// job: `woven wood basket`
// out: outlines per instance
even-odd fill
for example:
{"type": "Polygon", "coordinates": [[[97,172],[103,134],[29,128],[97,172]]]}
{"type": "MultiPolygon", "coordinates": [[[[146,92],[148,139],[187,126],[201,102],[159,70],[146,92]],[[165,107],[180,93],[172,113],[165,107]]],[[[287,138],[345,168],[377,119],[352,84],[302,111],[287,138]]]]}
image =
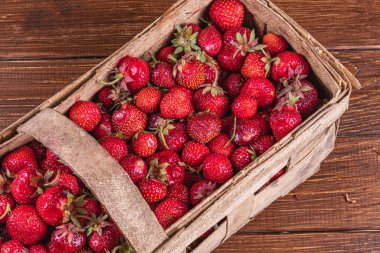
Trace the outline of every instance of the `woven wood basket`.
{"type": "Polygon", "coordinates": [[[271,2],[264,0],[242,0],[248,11],[253,14],[255,30],[260,34],[270,31],[283,35],[295,51],[304,55],[311,65],[313,72],[312,80],[326,99],[322,107],[298,127],[245,169],[236,175],[205,200],[191,210],[187,214],[168,229],[163,230],[145,201],[126,173],[90,135],[70,121],[65,115],[77,99],[90,100],[101,87],[98,83],[106,78],[121,56],[128,54],[133,56],[144,57],[147,52],[155,52],[166,43],[175,25],[198,21],[205,13],[211,0],[180,0],[163,15],[133,39],[109,57],[48,100],[0,133],[0,157],[31,140],[36,139],[52,150],[72,168],[104,206],[136,252],[210,252],[233,234],[279,197],[283,196],[318,171],[320,164],[333,149],[340,118],[348,106],[351,87],[359,88],[360,84],[348,70],[308,33],[293,20],[271,2]],[[255,195],[259,188],[281,169],[286,166],[286,174],[255,195]],[[206,231],[218,224],[214,232],[195,248],[188,247],[206,231]]]}

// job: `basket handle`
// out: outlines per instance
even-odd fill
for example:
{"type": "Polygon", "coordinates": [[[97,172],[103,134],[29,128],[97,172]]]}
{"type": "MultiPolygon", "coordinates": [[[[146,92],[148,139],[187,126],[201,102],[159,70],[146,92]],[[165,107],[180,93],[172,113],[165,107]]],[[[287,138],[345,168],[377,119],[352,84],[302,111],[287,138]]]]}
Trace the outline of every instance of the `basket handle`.
{"type": "Polygon", "coordinates": [[[151,252],[167,239],[167,235],[155,217],[149,206],[127,174],[119,164],[85,131],[63,115],[51,109],[45,109],[17,129],[20,132],[30,135],[42,143],[65,161],[105,207],[116,224],[132,246],[136,252],[151,252]]]}

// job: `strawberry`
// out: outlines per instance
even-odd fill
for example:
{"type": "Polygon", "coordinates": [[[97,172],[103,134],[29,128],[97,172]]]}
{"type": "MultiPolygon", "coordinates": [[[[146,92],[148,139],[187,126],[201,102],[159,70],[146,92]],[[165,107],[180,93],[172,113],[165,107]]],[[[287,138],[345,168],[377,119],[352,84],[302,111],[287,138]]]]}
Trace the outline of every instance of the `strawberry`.
{"type": "Polygon", "coordinates": [[[234,100],[231,106],[231,110],[233,114],[234,115],[238,118],[242,118],[246,119],[251,118],[256,114],[258,105],[257,99],[249,95],[245,95],[241,94],[234,100]]]}
{"type": "Polygon", "coordinates": [[[182,152],[181,159],[182,157],[183,162],[191,166],[197,166],[201,164],[205,158],[210,152],[210,151],[207,146],[201,143],[199,143],[195,141],[190,141],[186,143],[184,148],[182,152]]]}
{"type": "Polygon", "coordinates": [[[62,173],[72,173],[72,170],[62,162],[61,162],[59,158],[58,157],[58,161],[55,161],[47,159],[42,160],[40,164],[41,168],[41,173],[42,171],[45,175],[47,171],[51,171],[55,173],[55,175],[58,171],[62,173]]]}
{"type": "Polygon", "coordinates": [[[239,26],[241,27],[235,27],[228,30],[223,34],[223,45],[228,46],[234,46],[237,50],[239,47],[243,49],[243,45],[245,45],[244,48],[249,48],[249,46],[245,44],[241,43],[243,42],[248,42],[248,38],[251,38],[251,30],[245,27],[239,26]],[[239,39],[243,37],[243,40],[239,39]],[[247,39],[244,41],[244,37],[245,38],[247,39]]]}
{"type": "Polygon", "coordinates": [[[97,94],[97,102],[101,104],[102,105],[101,108],[103,108],[107,110],[111,109],[114,104],[113,95],[113,88],[109,86],[104,86],[97,94]]]}
{"type": "Polygon", "coordinates": [[[101,139],[111,135],[113,131],[111,121],[111,115],[107,113],[103,113],[105,114],[102,114],[102,117],[99,123],[95,128],[92,133],[93,136],[97,139],[101,139]]]}
{"type": "Polygon", "coordinates": [[[159,129],[158,134],[160,142],[160,150],[170,149],[176,152],[180,152],[183,149],[184,145],[188,140],[189,139],[187,133],[186,129],[186,125],[182,123],[171,123],[171,121],[163,120],[159,123],[159,129]]]}
{"type": "Polygon", "coordinates": [[[220,134],[211,141],[208,143],[208,147],[212,154],[213,153],[221,154],[227,157],[230,157],[235,149],[235,145],[229,141],[229,139],[227,135],[225,134],[220,134]]]}
{"type": "Polygon", "coordinates": [[[182,164],[176,163],[172,163],[170,164],[166,162],[162,163],[158,163],[158,159],[153,159],[150,163],[150,167],[148,175],[148,178],[158,179],[159,180],[167,185],[178,184],[179,184],[183,183],[185,174],[185,168],[182,164]]]}
{"type": "Polygon", "coordinates": [[[44,158],[45,158],[47,148],[46,150],[46,148],[43,144],[35,140],[32,140],[28,145],[33,151],[36,156],[37,160],[40,161],[44,158]]]}
{"type": "Polygon", "coordinates": [[[21,243],[17,240],[12,240],[5,242],[1,247],[1,253],[29,253],[28,249],[21,243]]]}
{"type": "Polygon", "coordinates": [[[185,25],[185,28],[187,28],[191,27],[193,33],[198,33],[202,30],[200,26],[198,24],[194,23],[189,23],[185,25]]]}
{"type": "Polygon", "coordinates": [[[100,122],[101,118],[101,112],[97,105],[97,104],[94,103],[90,101],[77,101],[71,108],[69,114],[69,118],[75,123],[86,131],[90,132],[90,131],[94,130],[98,123],[100,122]]]}
{"type": "Polygon", "coordinates": [[[255,141],[251,144],[251,146],[255,151],[257,155],[258,156],[259,156],[265,152],[270,148],[276,143],[276,141],[274,137],[269,135],[264,135],[260,137],[259,138],[259,139],[255,141]]]}
{"type": "MultiPolygon", "coordinates": [[[[89,217],[94,217],[92,216],[98,217],[102,212],[100,203],[94,198],[87,198],[83,200],[83,202],[84,204],[80,207],[86,212],[86,216],[89,217]]],[[[79,219],[80,223],[83,224],[87,223],[89,221],[85,219],[79,219]]]]}
{"type": "Polygon", "coordinates": [[[246,77],[248,78],[259,77],[266,77],[270,70],[270,65],[272,61],[270,58],[261,51],[254,51],[247,56],[241,69],[241,74],[246,77]]]}
{"type": "Polygon", "coordinates": [[[112,125],[116,132],[121,132],[125,138],[129,139],[137,133],[144,130],[147,124],[147,117],[145,113],[144,113],[134,106],[127,104],[125,104],[118,110],[113,114],[112,119],[112,125]]]}
{"type": "Polygon", "coordinates": [[[233,169],[230,161],[226,156],[219,154],[209,154],[205,159],[202,164],[202,167],[204,178],[210,180],[219,184],[223,184],[229,180],[233,175],[233,169]]]}
{"type": "Polygon", "coordinates": [[[151,82],[155,85],[162,88],[170,88],[175,86],[176,85],[175,80],[173,76],[173,66],[165,62],[157,62],[151,72],[151,82]]]}
{"type": "Polygon", "coordinates": [[[178,83],[179,84],[189,89],[193,90],[197,89],[201,85],[205,83],[205,75],[204,66],[202,62],[196,59],[194,59],[193,55],[186,55],[180,59],[174,67],[173,75],[178,83]]]}
{"type": "Polygon", "coordinates": [[[216,60],[215,59],[208,56],[206,56],[206,59],[204,64],[203,64],[205,75],[205,79],[204,83],[207,84],[215,84],[215,86],[219,79],[220,69],[220,67],[216,60]]]}
{"type": "Polygon", "coordinates": [[[143,160],[139,157],[133,154],[129,154],[131,155],[128,155],[122,160],[120,164],[122,167],[128,174],[131,179],[134,183],[138,183],[139,182],[145,178],[147,173],[147,166],[144,160],[143,160]]]}
{"type": "Polygon", "coordinates": [[[116,78],[109,83],[104,84],[114,84],[120,81],[120,85],[124,90],[128,90],[130,93],[134,94],[146,86],[149,80],[149,64],[142,59],[134,57],[128,56],[124,56],[119,60],[115,77],[116,78]]]}
{"type": "Polygon", "coordinates": [[[166,95],[162,98],[160,105],[160,109],[162,117],[168,119],[183,119],[189,116],[192,111],[193,113],[193,107],[191,94],[189,93],[187,89],[183,88],[179,88],[173,87],[175,88],[170,89],[166,95]]]}
{"type": "Polygon", "coordinates": [[[217,188],[216,182],[215,184],[214,182],[207,180],[203,180],[196,183],[191,187],[190,192],[190,200],[192,205],[195,206],[197,205],[214,192],[217,188]]]}
{"type": "MultiPolygon", "coordinates": [[[[8,194],[4,194],[4,193],[0,195],[0,224],[4,224],[6,220],[7,217],[12,210],[15,206],[15,202],[12,196],[8,194]]],[[[1,241],[1,237],[0,239],[1,241]]]]}
{"type": "Polygon", "coordinates": [[[18,204],[34,204],[38,195],[37,190],[38,186],[39,188],[38,182],[38,178],[35,170],[28,168],[26,168],[17,173],[15,178],[11,184],[10,191],[15,200],[18,204]]]}
{"type": "Polygon", "coordinates": [[[187,53],[194,51],[200,50],[200,48],[196,45],[197,39],[198,33],[199,35],[200,28],[198,25],[194,24],[190,24],[183,27],[176,25],[176,33],[173,34],[175,38],[171,41],[173,45],[175,48],[174,54],[187,53]]]}
{"type": "Polygon", "coordinates": [[[222,48],[217,57],[217,60],[221,68],[222,68],[230,72],[239,72],[241,69],[243,65],[246,57],[239,53],[236,54],[236,48],[232,46],[226,46],[222,48]]]}
{"type": "Polygon", "coordinates": [[[205,113],[201,113],[193,115],[188,121],[187,126],[187,130],[190,137],[194,140],[201,143],[206,143],[210,141],[214,138],[220,133],[221,129],[221,120],[217,117],[214,115],[210,113],[204,112],[205,113]]]}
{"type": "Polygon", "coordinates": [[[172,199],[176,199],[186,204],[189,202],[189,193],[188,189],[185,185],[181,184],[175,184],[170,186],[169,185],[167,198],[172,199]]]}
{"type": "Polygon", "coordinates": [[[289,46],[286,40],[280,35],[272,33],[268,33],[263,36],[263,44],[266,45],[265,49],[270,55],[274,56],[282,52],[287,51],[289,46]]]}
{"type": "Polygon", "coordinates": [[[188,187],[189,188],[191,188],[191,186],[200,181],[203,180],[203,177],[199,174],[195,172],[189,171],[188,170],[185,174],[185,176],[184,185],[188,187]]]}
{"type": "Polygon", "coordinates": [[[85,245],[86,241],[86,235],[83,229],[82,229],[71,223],[67,224],[64,224],[60,226],[56,227],[55,231],[52,233],[50,241],[51,241],[53,247],[57,250],[67,253],[73,253],[81,249],[85,245]]]}
{"type": "Polygon", "coordinates": [[[163,94],[159,89],[152,87],[146,87],[139,91],[135,96],[135,103],[138,109],[148,114],[150,114],[158,111],[160,102],[163,96],[163,94]]]}
{"type": "Polygon", "coordinates": [[[209,56],[215,56],[221,49],[223,45],[222,38],[222,37],[219,31],[213,25],[209,25],[204,29],[200,31],[197,37],[197,43],[201,49],[205,51],[209,56]]]}
{"type": "Polygon", "coordinates": [[[128,154],[128,147],[125,141],[117,137],[111,136],[107,137],[106,137],[99,142],[99,143],[110,155],[114,159],[119,162],[128,154]]]}
{"type": "Polygon", "coordinates": [[[259,190],[256,191],[255,194],[259,193],[261,191],[269,185],[274,181],[276,180],[286,172],[286,168],[281,169],[279,172],[278,172],[267,182],[262,186],[261,186],[259,190]]]}
{"type": "Polygon", "coordinates": [[[169,56],[170,55],[174,54],[175,50],[175,47],[171,46],[167,46],[162,48],[161,48],[156,55],[157,60],[161,61],[162,62],[169,63],[167,64],[173,63],[169,56]]]}
{"type": "Polygon", "coordinates": [[[117,228],[115,224],[108,222],[107,221],[107,225],[100,225],[88,238],[88,244],[91,249],[92,250],[96,253],[103,253],[110,252],[119,245],[122,235],[118,228],[117,228]]]}
{"type": "Polygon", "coordinates": [[[132,141],[132,144],[131,144],[133,152],[137,155],[141,157],[148,157],[154,154],[157,148],[157,140],[154,134],[147,132],[141,132],[136,135],[132,141]]]}
{"type": "Polygon", "coordinates": [[[223,31],[233,28],[242,26],[244,18],[244,5],[238,0],[215,0],[211,5],[209,12],[210,17],[217,27],[223,31]]]}
{"type": "Polygon", "coordinates": [[[138,187],[141,193],[145,200],[149,203],[155,203],[165,198],[167,194],[167,186],[158,180],[154,179],[145,179],[140,182],[138,187]]]}
{"type": "Polygon", "coordinates": [[[291,78],[296,75],[301,75],[305,77],[309,76],[310,69],[309,65],[306,59],[300,54],[293,52],[289,51],[285,51],[277,55],[275,59],[276,59],[271,69],[271,77],[275,82],[284,81],[291,78]]]}
{"type": "Polygon", "coordinates": [[[168,228],[171,225],[185,215],[188,211],[186,204],[176,199],[166,199],[158,205],[154,212],[157,218],[157,219],[164,229],[168,228]]]}
{"type": "Polygon", "coordinates": [[[152,156],[147,159],[146,161],[149,165],[154,159],[157,159],[158,164],[168,163],[169,164],[178,164],[176,163],[180,162],[180,158],[177,153],[172,150],[167,150],[159,152],[156,153],[152,156]]]}
{"type": "Polygon", "coordinates": [[[147,129],[151,130],[155,130],[159,127],[158,126],[159,121],[161,118],[159,113],[156,113],[149,115],[147,129]]]}
{"type": "Polygon", "coordinates": [[[60,174],[58,179],[56,183],[57,186],[61,186],[67,188],[73,195],[77,195],[78,194],[80,190],[77,178],[74,175],[70,174],[60,174]]]}
{"type": "Polygon", "coordinates": [[[263,77],[253,77],[255,78],[251,78],[246,81],[241,89],[241,95],[248,95],[253,97],[257,99],[258,105],[260,107],[265,107],[271,105],[275,98],[276,94],[276,92],[275,87],[271,81],[263,77]]]}
{"type": "Polygon", "coordinates": [[[236,149],[232,155],[231,160],[234,166],[237,171],[240,171],[246,167],[253,161],[256,159],[256,155],[255,151],[250,148],[246,146],[242,146],[237,149],[236,149]]]}
{"type": "Polygon", "coordinates": [[[28,250],[29,250],[29,253],[48,253],[47,249],[41,244],[38,244],[30,246],[28,250]]]}
{"type": "Polygon", "coordinates": [[[42,221],[35,208],[31,206],[26,205],[22,205],[15,208],[9,215],[6,222],[6,227],[8,231],[10,236],[14,239],[24,244],[29,245],[36,244],[42,240],[45,236],[47,232],[47,225],[42,221]]]}
{"type": "Polygon", "coordinates": [[[269,123],[273,133],[277,141],[279,141],[290,132],[295,128],[302,123],[302,118],[301,116],[293,105],[289,104],[286,104],[282,106],[276,106],[272,111],[270,115],[269,123]]]}
{"type": "Polygon", "coordinates": [[[199,111],[207,111],[214,114],[218,117],[221,118],[227,113],[229,105],[229,101],[227,97],[225,96],[223,91],[220,87],[216,86],[209,86],[202,89],[197,90],[194,95],[194,102],[195,108],[199,111]]]}
{"type": "Polygon", "coordinates": [[[254,121],[259,125],[260,130],[261,134],[269,134],[271,133],[271,129],[269,123],[269,117],[270,113],[268,112],[259,112],[251,119],[254,121]]]}
{"type": "Polygon", "coordinates": [[[240,90],[243,85],[243,78],[241,74],[231,74],[224,80],[223,84],[223,88],[230,99],[234,99],[235,98],[240,94],[240,90]]]}
{"type": "Polygon", "coordinates": [[[38,163],[35,155],[33,151],[30,147],[26,146],[22,146],[8,154],[3,160],[2,163],[2,169],[7,172],[10,172],[15,174],[17,173],[21,170],[25,168],[30,168],[36,170],[38,169],[38,163]]]}
{"type": "Polygon", "coordinates": [[[249,145],[253,140],[254,141],[258,139],[261,133],[261,130],[259,125],[257,121],[250,119],[238,119],[236,122],[236,127],[231,128],[229,133],[233,142],[239,146],[249,145]]]}

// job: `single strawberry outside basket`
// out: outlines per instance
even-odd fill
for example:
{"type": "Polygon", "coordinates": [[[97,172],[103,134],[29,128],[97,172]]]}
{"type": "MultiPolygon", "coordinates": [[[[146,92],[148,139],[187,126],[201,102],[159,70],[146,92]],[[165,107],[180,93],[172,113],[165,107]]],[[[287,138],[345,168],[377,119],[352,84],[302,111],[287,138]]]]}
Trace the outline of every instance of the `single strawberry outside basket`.
{"type": "Polygon", "coordinates": [[[217,247],[276,199],[284,195],[318,171],[320,164],[327,156],[333,148],[339,123],[339,119],[348,106],[351,87],[359,88],[360,85],[350,72],[308,33],[277,7],[268,0],[242,0],[248,11],[253,13],[255,30],[261,34],[270,31],[283,35],[295,50],[305,56],[313,69],[313,80],[326,99],[324,105],[306,121],[255,161],[248,167],[235,176],[165,231],[158,223],[148,205],[130,179],[117,162],[112,159],[92,137],[73,123],[64,115],[77,99],[87,100],[92,98],[101,88],[98,83],[106,78],[120,57],[127,54],[142,57],[148,52],[154,52],[166,43],[176,24],[196,22],[203,16],[211,0],[181,0],[141,33],[101,63],[12,125],[0,133],[0,157],[12,150],[34,139],[38,140],[51,149],[72,168],[104,206],[136,252],[208,252],[217,247]],[[281,169],[287,165],[287,170],[285,174],[263,190],[256,194],[259,188],[281,169]],[[191,244],[214,225],[219,225],[206,239],[195,248],[189,249],[191,244]]]}

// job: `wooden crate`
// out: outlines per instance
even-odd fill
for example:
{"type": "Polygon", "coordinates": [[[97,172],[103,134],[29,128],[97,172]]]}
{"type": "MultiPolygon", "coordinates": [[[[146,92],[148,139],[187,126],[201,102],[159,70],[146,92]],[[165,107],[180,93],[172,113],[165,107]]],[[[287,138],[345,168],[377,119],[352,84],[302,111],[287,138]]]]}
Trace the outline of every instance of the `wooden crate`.
{"type": "Polygon", "coordinates": [[[132,40],[105,60],[34,110],[0,133],[0,156],[34,139],[38,140],[51,149],[72,168],[106,208],[136,252],[185,252],[191,250],[195,252],[208,252],[222,243],[230,236],[276,199],[286,194],[317,171],[320,164],[332,150],[334,145],[339,119],[348,106],[351,87],[360,87],[358,81],[319,43],[289,17],[268,0],[242,0],[248,11],[253,14],[256,31],[261,35],[270,30],[285,37],[294,50],[304,55],[311,65],[313,72],[313,81],[326,97],[326,102],[321,108],[298,127],[245,169],[236,175],[201,203],[192,209],[181,219],[164,231],[158,223],[149,207],[120,165],[111,158],[90,135],[78,127],[64,116],[77,99],[89,100],[101,89],[99,82],[105,79],[110,71],[114,68],[119,58],[126,54],[145,58],[147,52],[154,52],[166,43],[175,25],[198,21],[204,14],[212,0],[180,0],[162,16],[132,40]],[[287,169],[285,174],[259,193],[255,194],[260,187],[286,165],[287,169]],[[218,225],[214,232],[194,249],[189,249],[190,245],[207,230],[218,225]]]}

